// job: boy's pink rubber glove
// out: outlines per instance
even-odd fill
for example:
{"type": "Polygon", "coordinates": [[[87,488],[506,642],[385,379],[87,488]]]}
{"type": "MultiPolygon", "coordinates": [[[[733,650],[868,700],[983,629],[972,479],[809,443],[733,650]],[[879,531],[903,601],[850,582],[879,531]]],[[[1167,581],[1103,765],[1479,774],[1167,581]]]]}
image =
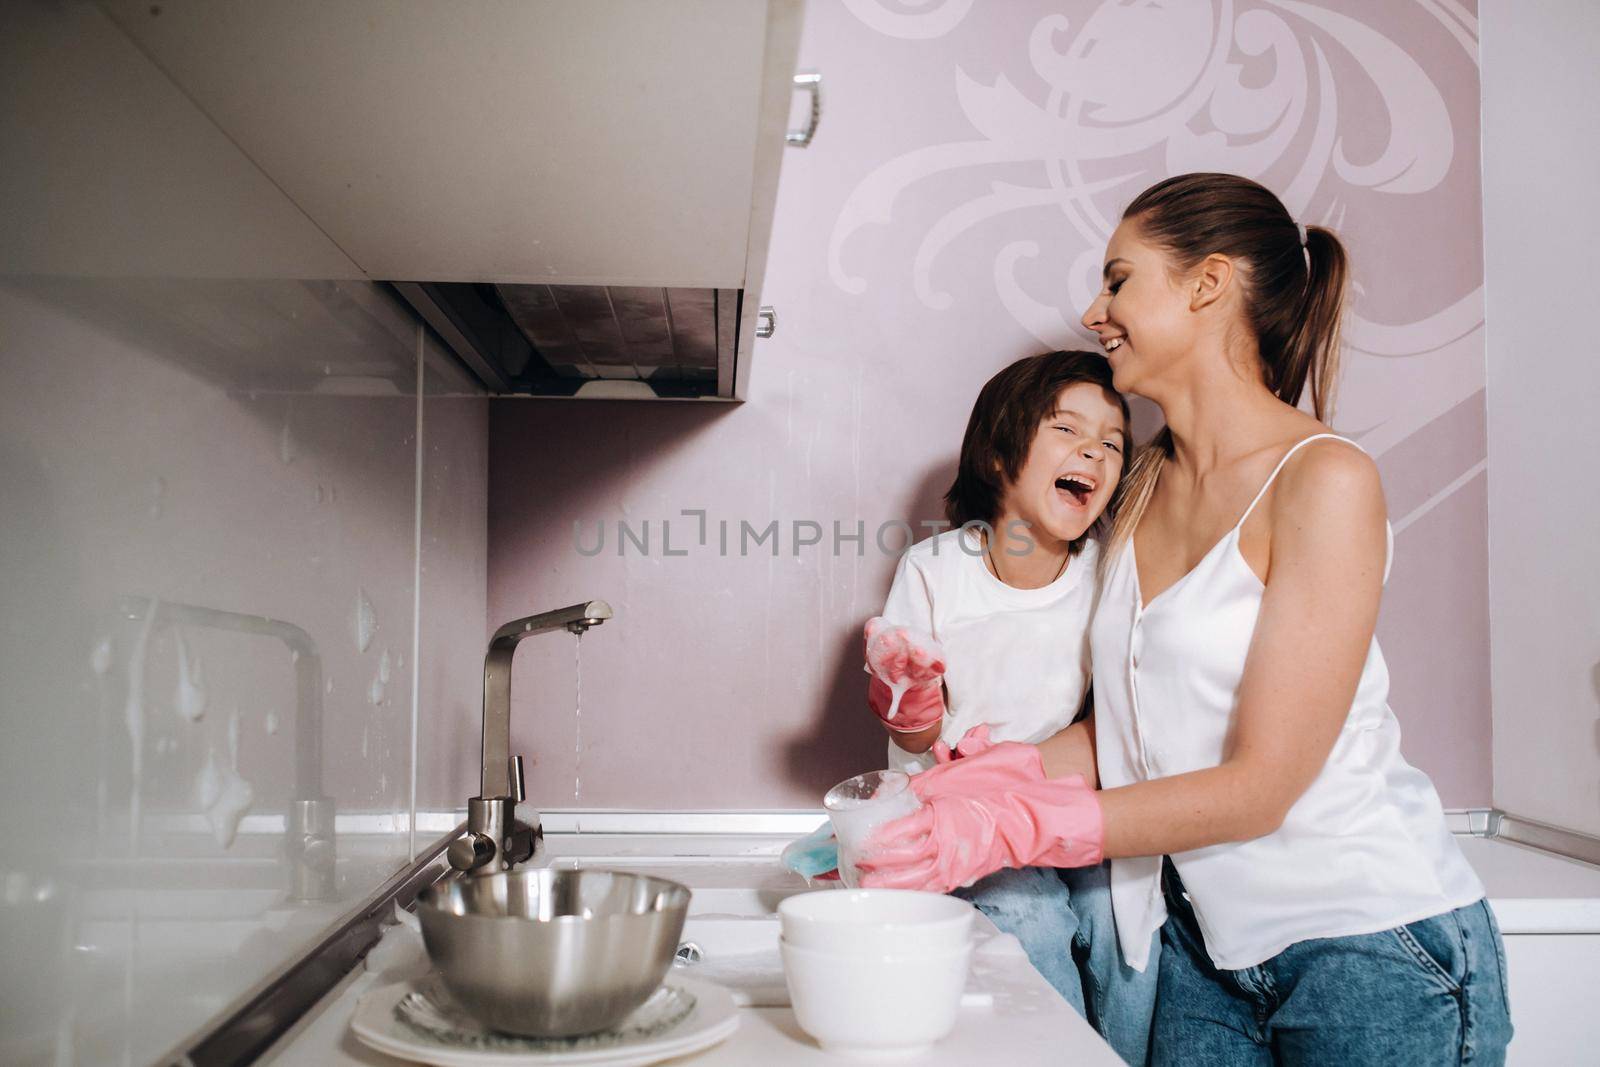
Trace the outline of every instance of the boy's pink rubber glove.
{"type": "Polygon", "coordinates": [[[879,828],[865,844],[857,864],[862,888],[903,888],[942,892],[965,886],[999,869],[1034,866],[1077,867],[1097,865],[1103,858],[1103,818],[1098,798],[1082,776],[1046,779],[1037,748],[1008,741],[969,756],[938,765],[911,778],[925,806],[917,812],[879,828]]]}
{"type": "Polygon", "coordinates": [[[945,710],[942,684],[945,667],[945,657],[941,645],[930,635],[887,623],[882,617],[874,617],[865,624],[865,668],[869,673],[868,704],[891,731],[906,733],[919,732],[941,721],[945,710]]]}

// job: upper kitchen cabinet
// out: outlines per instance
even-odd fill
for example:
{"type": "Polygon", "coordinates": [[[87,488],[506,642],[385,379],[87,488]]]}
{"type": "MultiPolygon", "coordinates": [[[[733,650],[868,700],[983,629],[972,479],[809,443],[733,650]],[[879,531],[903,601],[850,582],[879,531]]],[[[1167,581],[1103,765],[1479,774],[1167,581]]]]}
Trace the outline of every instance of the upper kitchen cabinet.
{"type": "Polygon", "coordinates": [[[50,279],[52,284],[90,279],[186,280],[303,279],[361,279],[365,275],[97,6],[84,0],[0,3],[0,275],[9,280],[50,279]]]}
{"type": "Polygon", "coordinates": [[[491,391],[560,394],[731,396],[741,395],[791,103],[803,0],[274,0],[108,0],[103,6],[127,35],[368,278],[393,282],[491,391]]]}

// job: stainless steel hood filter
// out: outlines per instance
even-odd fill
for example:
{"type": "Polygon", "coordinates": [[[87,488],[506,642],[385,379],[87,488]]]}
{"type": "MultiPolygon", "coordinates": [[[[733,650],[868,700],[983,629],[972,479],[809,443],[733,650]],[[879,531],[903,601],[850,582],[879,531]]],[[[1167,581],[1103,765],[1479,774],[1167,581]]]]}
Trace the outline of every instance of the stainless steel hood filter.
{"type": "Polygon", "coordinates": [[[740,291],[729,289],[481,283],[395,283],[394,287],[434,329],[457,357],[492,393],[566,397],[732,398],[740,291]]]}

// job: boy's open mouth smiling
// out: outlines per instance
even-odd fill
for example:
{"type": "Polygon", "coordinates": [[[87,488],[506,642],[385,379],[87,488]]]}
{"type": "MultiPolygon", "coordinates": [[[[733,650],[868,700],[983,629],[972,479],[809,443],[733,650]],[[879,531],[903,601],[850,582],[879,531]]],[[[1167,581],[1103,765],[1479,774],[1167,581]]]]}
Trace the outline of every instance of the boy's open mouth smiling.
{"type": "Polygon", "coordinates": [[[1068,494],[1078,506],[1085,506],[1090,496],[1096,487],[1095,480],[1084,475],[1070,474],[1057,478],[1054,484],[1057,489],[1068,494]]]}

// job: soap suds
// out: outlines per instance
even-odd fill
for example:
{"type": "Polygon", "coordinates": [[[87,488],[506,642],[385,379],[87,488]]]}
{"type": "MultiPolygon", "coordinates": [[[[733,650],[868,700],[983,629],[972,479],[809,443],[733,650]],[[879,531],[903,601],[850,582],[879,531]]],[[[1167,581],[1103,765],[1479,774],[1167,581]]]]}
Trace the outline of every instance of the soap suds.
{"type": "Polygon", "coordinates": [[[903,678],[898,681],[887,683],[892,695],[891,703],[886,715],[887,721],[892,721],[896,718],[901,700],[904,694],[910,686],[909,679],[903,678]]]}

